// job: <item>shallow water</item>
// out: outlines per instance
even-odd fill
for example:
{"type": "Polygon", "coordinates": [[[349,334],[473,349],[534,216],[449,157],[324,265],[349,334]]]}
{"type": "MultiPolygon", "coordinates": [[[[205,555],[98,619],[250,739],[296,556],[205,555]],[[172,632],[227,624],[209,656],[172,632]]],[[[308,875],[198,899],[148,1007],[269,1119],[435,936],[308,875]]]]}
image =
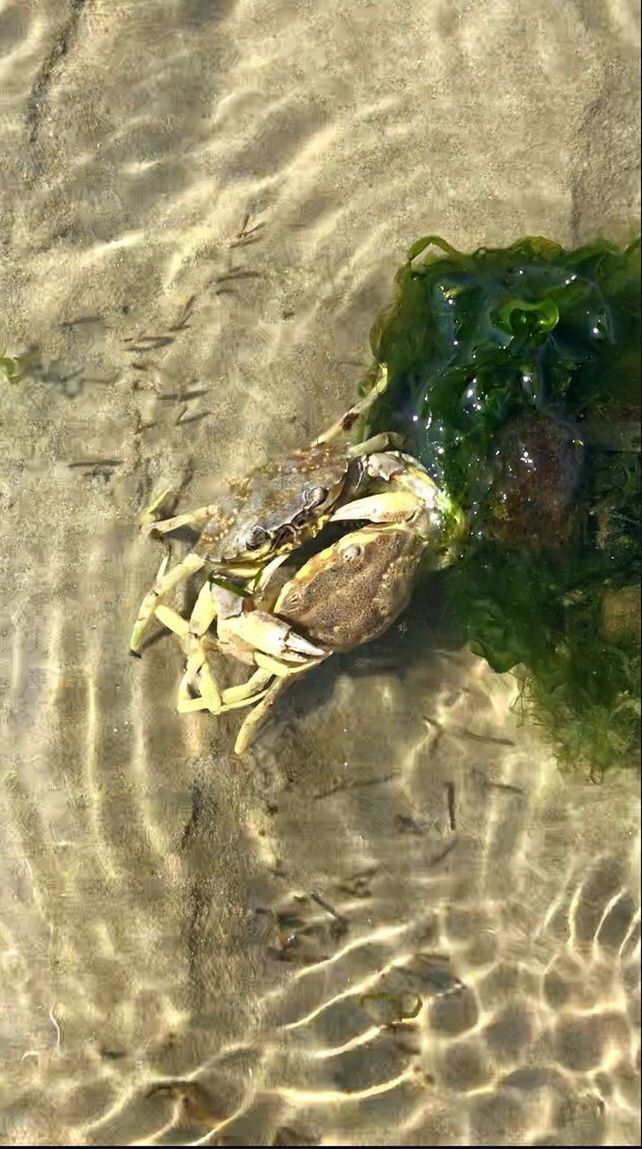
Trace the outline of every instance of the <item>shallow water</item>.
{"type": "Polygon", "coordinates": [[[512,709],[516,686],[455,646],[422,600],[378,643],[330,662],[290,691],[247,760],[231,753],[239,718],[179,717],[173,708],[181,656],[170,635],[151,645],[140,662],[126,656],[130,626],[159,561],[158,549],[136,531],[136,515],[160,484],[179,484],[182,507],[198,506],[257,461],[306,442],[345,409],[366,363],[368,326],[410,241],[435,230],[463,249],[539,232],[571,245],[600,232],[619,239],[639,210],[638,6],[626,0],[536,5],[516,0],[297,4],[243,0],[0,0],[0,348],[34,351],[32,378],[1,390],[2,753],[0,763],[0,1139],[3,1144],[636,1144],[639,1132],[639,823],[636,773],[609,776],[601,787],[560,775],[548,749],[512,709]]]}

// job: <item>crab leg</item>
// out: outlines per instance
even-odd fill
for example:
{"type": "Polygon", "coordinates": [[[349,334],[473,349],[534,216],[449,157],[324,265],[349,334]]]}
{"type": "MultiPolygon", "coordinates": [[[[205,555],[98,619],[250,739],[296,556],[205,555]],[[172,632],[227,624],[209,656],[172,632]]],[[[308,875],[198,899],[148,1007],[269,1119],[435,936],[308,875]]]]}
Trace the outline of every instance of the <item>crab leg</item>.
{"type": "Polygon", "coordinates": [[[191,636],[201,638],[209,628],[217,615],[217,605],[211,590],[211,584],[206,582],[201,589],[189,620],[186,619],[176,611],[163,604],[158,604],[153,612],[158,620],[181,639],[186,639],[191,636]]]}
{"type": "MultiPolygon", "coordinates": [[[[182,647],[186,657],[186,668],[179,686],[177,708],[182,713],[205,708],[216,714],[221,710],[221,696],[207,660],[206,649],[202,636],[192,628],[192,622],[185,619],[175,611],[161,604],[156,608],[155,615],[163,624],[180,638],[182,647]],[[195,699],[189,694],[189,689],[195,682],[198,686],[201,697],[195,699]]],[[[210,589],[206,583],[204,589],[210,589]]]]}
{"type": "MultiPolygon", "coordinates": [[[[311,659],[302,665],[292,667],[257,652],[255,656],[259,666],[266,669],[257,671],[247,683],[246,687],[256,680],[260,680],[259,675],[272,674],[272,684],[258,696],[258,702],[245,719],[239,731],[235,744],[235,754],[242,755],[251,746],[278,697],[292,681],[294,677],[313,669],[321,660],[311,659]]],[[[326,651],[323,657],[328,657],[330,652],[326,651]]],[[[248,702],[255,701],[251,697],[248,702]]]]}
{"type": "MultiPolygon", "coordinates": [[[[184,677],[179,687],[179,701],[177,706],[178,712],[185,713],[207,710],[217,715],[232,710],[246,707],[260,701],[267,692],[267,688],[258,689],[259,681],[271,682],[274,676],[261,670],[256,672],[246,684],[223,691],[222,697],[227,699],[217,709],[213,709],[209,703],[205,693],[200,696],[194,697],[190,695],[184,677]],[[238,692],[232,699],[227,697],[230,691],[238,692]]],[[[200,673],[197,677],[197,684],[202,687],[202,681],[200,673]]]]}
{"type": "Polygon", "coordinates": [[[358,443],[347,446],[347,453],[349,457],[354,458],[363,457],[371,454],[377,452],[385,451],[388,447],[400,447],[404,444],[404,439],[402,435],[395,432],[382,432],[358,443]]]}
{"type": "Polygon", "coordinates": [[[143,534],[147,535],[151,533],[165,534],[184,526],[190,526],[199,530],[210,518],[220,515],[219,504],[212,504],[178,515],[163,519],[156,518],[158,513],[164,505],[175,501],[177,492],[171,485],[160,491],[145,508],[139,517],[139,523],[143,534]]]}
{"type": "Polygon", "coordinates": [[[295,675],[300,674],[318,665],[329,656],[329,652],[325,651],[323,655],[317,658],[311,659],[303,663],[293,665],[256,650],[254,656],[257,666],[267,672],[274,678],[280,678],[291,677],[295,675]]]}
{"type": "MultiPolygon", "coordinates": [[[[267,695],[269,684],[274,681],[274,675],[270,672],[259,668],[246,683],[223,690],[221,697],[221,704],[215,713],[220,714],[231,710],[243,708],[260,702],[267,695]]],[[[209,709],[206,699],[202,697],[192,698],[187,691],[187,687],[183,680],[179,689],[179,711],[185,713],[209,709]]]]}
{"type": "Polygon", "coordinates": [[[184,674],[179,685],[177,697],[177,709],[179,713],[186,713],[208,709],[213,714],[219,714],[223,708],[220,702],[220,694],[207,663],[205,661],[196,675],[194,680],[200,691],[200,695],[193,697],[189,691],[190,684],[188,671],[184,674]]]}
{"type": "Polygon", "coordinates": [[[275,679],[259,703],[255,705],[242,724],[236,739],[234,750],[237,755],[241,755],[247,751],[254,741],[258,733],[260,726],[262,726],[278,697],[290,682],[289,677],[281,677],[275,679]]]}
{"type": "MultiPolygon", "coordinates": [[[[269,685],[274,681],[274,673],[259,668],[244,684],[228,688],[223,691],[221,696],[222,702],[217,714],[250,706],[261,701],[267,694],[269,685]]],[[[187,702],[183,708],[183,712],[200,710],[209,708],[203,698],[193,698],[187,697],[187,702]]]]}
{"type": "Polygon", "coordinates": [[[210,583],[206,582],[201,589],[189,621],[170,608],[162,604],[158,605],[154,612],[157,618],[180,638],[182,647],[186,657],[186,668],[179,687],[178,708],[180,712],[187,712],[207,707],[212,713],[219,713],[222,705],[221,696],[207,660],[206,646],[202,638],[217,616],[217,604],[216,593],[210,583]],[[190,696],[188,689],[197,683],[202,698],[196,700],[190,696]]]}
{"type": "Polygon", "coordinates": [[[331,441],[350,430],[358,418],[371,407],[374,402],[386,389],[388,385],[387,368],[384,364],[381,369],[381,376],[369,393],[345,412],[342,417],[314,440],[313,446],[317,446],[331,441]]]}
{"type": "Polygon", "coordinates": [[[189,620],[180,615],[177,611],[163,604],[159,604],[154,611],[154,616],[168,629],[177,635],[181,639],[187,639],[190,633],[190,627],[189,620]]]}
{"type": "Polygon", "coordinates": [[[255,579],[252,585],[252,598],[254,602],[259,610],[268,600],[268,589],[275,574],[278,569],[290,556],[286,553],[277,556],[266,564],[255,579]]]}
{"type": "MultiPolygon", "coordinates": [[[[207,659],[205,635],[215,618],[219,618],[221,628],[242,611],[243,599],[238,595],[219,587],[213,583],[206,583],[201,589],[189,622],[190,640],[186,670],[183,680],[186,686],[197,686],[208,709],[215,714],[230,708],[230,696],[224,699],[216,684],[207,659]]],[[[252,680],[252,689],[256,692],[259,688],[258,678],[252,680]]],[[[262,675],[261,684],[266,687],[269,677],[262,675]]]]}
{"type": "MultiPolygon", "coordinates": [[[[190,681],[189,662],[179,688],[178,710],[185,713],[208,709],[213,713],[218,714],[234,709],[252,706],[252,710],[241,727],[235,747],[236,753],[241,754],[250,746],[270,709],[291,678],[312,668],[328,656],[328,652],[310,643],[277,618],[260,611],[251,611],[224,622],[247,642],[251,634],[255,644],[254,657],[258,668],[244,684],[223,690],[216,698],[215,705],[209,705],[203,676],[210,673],[203,647],[193,652],[195,657],[202,654],[203,662],[190,681]],[[193,698],[189,692],[190,685],[201,689],[201,697],[193,698]],[[261,650],[259,644],[281,654],[281,659],[261,650]],[[309,651],[306,659],[288,645],[309,651]],[[301,665],[288,665],[287,658],[301,659],[301,665]]],[[[157,610],[158,616],[185,641],[190,641],[189,624],[175,612],[161,606],[157,610]]]]}
{"type": "Polygon", "coordinates": [[[171,500],[173,501],[175,494],[173,487],[169,486],[159,492],[144,509],[139,517],[139,524],[144,531],[148,529],[155,521],[155,516],[160,509],[171,500]]]}
{"type": "Polygon", "coordinates": [[[422,506],[414,495],[409,492],[401,491],[389,491],[355,500],[336,510],[330,517],[330,521],[368,520],[373,523],[387,523],[404,522],[411,518],[422,506]]]}
{"type": "Polygon", "coordinates": [[[165,534],[186,526],[199,529],[203,526],[219,511],[218,504],[212,504],[162,520],[153,520],[146,522],[143,526],[144,533],[165,534]]]}
{"type": "Polygon", "coordinates": [[[310,642],[295,631],[286,623],[274,615],[258,610],[253,610],[225,620],[225,629],[243,640],[256,652],[288,661],[300,663],[325,656],[326,651],[310,642]]]}
{"type": "Polygon", "coordinates": [[[402,523],[412,520],[414,528],[427,542],[441,529],[447,516],[452,530],[456,532],[456,511],[423,468],[408,456],[393,452],[372,453],[367,461],[366,468],[371,478],[387,485],[387,490],[381,490],[372,495],[354,500],[336,509],[330,517],[330,521],[366,520],[372,523],[402,523]]]}
{"type": "Polygon", "coordinates": [[[253,701],[258,700],[264,695],[266,689],[274,677],[272,673],[264,669],[258,668],[245,683],[225,689],[222,693],[223,710],[226,710],[252,704],[253,701]]]}
{"type": "Polygon", "coordinates": [[[190,633],[200,638],[205,634],[212,624],[218,612],[216,595],[211,584],[207,581],[201,589],[191,614],[189,623],[190,633]]]}
{"type": "Polygon", "coordinates": [[[146,594],[139,610],[138,616],[133,628],[130,640],[130,648],[132,652],[138,653],[142,639],[160,599],[180,583],[202,568],[205,564],[205,560],[191,551],[183,560],[166,573],[169,555],[164,556],[152,588],[146,594]]]}

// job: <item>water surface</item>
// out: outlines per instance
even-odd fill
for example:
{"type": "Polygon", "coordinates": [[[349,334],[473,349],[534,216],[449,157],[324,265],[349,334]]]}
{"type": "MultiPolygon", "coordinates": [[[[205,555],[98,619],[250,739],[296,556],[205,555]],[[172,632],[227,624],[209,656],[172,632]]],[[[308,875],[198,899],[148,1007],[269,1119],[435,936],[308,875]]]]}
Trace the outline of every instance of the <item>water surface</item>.
{"type": "Polygon", "coordinates": [[[35,353],[32,378],[1,390],[2,745],[0,768],[0,1140],[6,1144],[636,1144],[639,1131],[639,826],[636,773],[609,776],[600,788],[561,774],[537,731],[517,720],[514,683],[456,647],[423,601],[379,643],[328,663],[287,694],[252,756],[238,761],[231,752],[239,718],[179,717],[173,709],[181,656],[169,636],[152,644],[140,662],[127,657],[128,632],[160,556],[136,531],[136,514],[161,483],[180,484],[182,507],[198,506],[274,451],[304,444],[347,407],[368,357],[367,330],[410,241],[436,231],[461,250],[540,232],[569,245],[601,233],[621,239],[639,207],[638,6],[625,1],[532,4],[516,0],[288,3],[284,0],[3,0],[0,4],[0,346],[35,353]]]}

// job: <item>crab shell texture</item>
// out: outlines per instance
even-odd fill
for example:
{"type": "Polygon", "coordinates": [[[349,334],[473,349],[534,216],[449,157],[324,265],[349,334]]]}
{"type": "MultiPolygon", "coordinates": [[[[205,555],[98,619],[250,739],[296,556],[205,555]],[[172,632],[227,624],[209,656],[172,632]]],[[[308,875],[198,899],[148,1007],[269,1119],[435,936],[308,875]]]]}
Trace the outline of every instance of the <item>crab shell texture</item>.
{"type": "Polygon", "coordinates": [[[274,614],[302,634],[331,652],[348,650],[377,638],[393,623],[409,603],[415,580],[427,542],[409,525],[370,526],[351,532],[335,544],[308,560],[283,587],[274,606],[274,614]]]}
{"type": "Polygon", "coordinates": [[[340,500],[353,497],[363,475],[362,460],[349,458],[344,445],[320,444],[265,463],[231,485],[233,500],[228,505],[214,511],[204,527],[193,550],[209,564],[232,569],[238,565],[245,574],[246,568],[259,569],[268,559],[291,550],[314,538],[324,526],[340,500]]]}

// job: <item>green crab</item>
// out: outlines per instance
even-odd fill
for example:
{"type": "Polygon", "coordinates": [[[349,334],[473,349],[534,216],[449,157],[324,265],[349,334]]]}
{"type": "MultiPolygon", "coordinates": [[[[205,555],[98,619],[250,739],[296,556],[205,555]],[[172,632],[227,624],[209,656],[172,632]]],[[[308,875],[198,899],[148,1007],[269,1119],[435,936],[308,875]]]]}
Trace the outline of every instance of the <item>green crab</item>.
{"type": "Polygon", "coordinates": [[[378,435],[364,443],[352,444],[342,441],[358,419],[385,388],[387,381],[385,372],[371,392],[304,450],[298,450],[258,467],[245,477],[231,482],[229,498],[225,502],[209,505],[158,522],[154,516],[170,495],[170,489],[164,490],[143,513],[142,524],[144,532],[160,536],[188,527],[200,531],[197,543],[182,561],[167,571],[168,557],[164,559],[152,587],[143,600],[130,639],[131,652],[139,653],[146,632],[161,600],[180,583],[206,566],[212,578],[237,581],[246,590],[251,587],[269,560],[285,556],[314,537],[338,510],[361,490],[367,477],[368,453],[399,441],[398,435],[378,435]]]}
{"type": "MultiPolygon", "coordinates": [[[[215,714],[252,705],[234,746],[237,753],[245,752],[276,698],[294,676],[313,668],[336,651],[346,650],[379,636],[398,616],[409,601],[418,567],[428,551],[435,567],[449,562],[464,520],[418,462],[398,449],[399,437],[388,432],[354,445],[341,441],[386,385],[385,373],[369,394],[308,447],[257,469],[234,486],[229,504],[205,507],[161,522],[149,522],[149,529],[162,535],[188,525],[202,530],[190,554],[168,571],[165,557],[154,584],[143,600],[131,637],[131,650],[137,653],[152,617],[179,635],[187,662],[177,695],[180,712],[208,709],[215,714]],[[276,584],[280,566],[332,522],[361,522],[365,524],[309,558],[279,589],[276,584]],[[208,650],[213,648],[255,668],[246,684],[220,691],[208,663],[208,650]],[[178,583],[207,566],[208,573],[188,620],[161,601],[178,583]]],[[[148,521],[158,507],[158,499],[147,511],[148,521]]]]}

